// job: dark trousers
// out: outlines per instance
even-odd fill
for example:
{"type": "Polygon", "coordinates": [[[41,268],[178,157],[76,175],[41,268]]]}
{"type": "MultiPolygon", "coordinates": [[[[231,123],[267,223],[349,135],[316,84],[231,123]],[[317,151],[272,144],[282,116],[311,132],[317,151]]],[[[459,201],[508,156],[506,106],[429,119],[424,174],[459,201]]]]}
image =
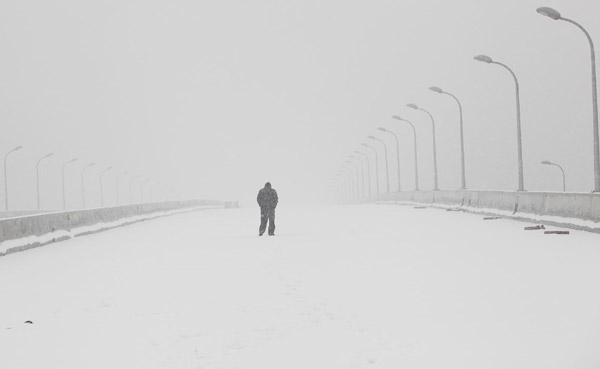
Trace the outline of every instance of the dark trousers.
{"type": "Polygon", "coordinates": [[[269,222],[268,234],[273,236],[275,229],[275,225],[274,221],[275,217],[275,209],[265,208],[261,208],[261,221],[259,229],[259,234],[261,235],[264,233],[267,226],[267,222],[269,222]]]}

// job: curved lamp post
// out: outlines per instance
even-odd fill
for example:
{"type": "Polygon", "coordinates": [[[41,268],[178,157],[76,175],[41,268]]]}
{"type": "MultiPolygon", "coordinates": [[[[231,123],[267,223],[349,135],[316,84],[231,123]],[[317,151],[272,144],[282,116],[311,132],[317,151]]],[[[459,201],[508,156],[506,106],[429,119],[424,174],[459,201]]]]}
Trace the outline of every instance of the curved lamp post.
{"type": "Polygon", "coordinates": [[[151,181],[151,178],[147,178],[147,179],[140,183],[140,202],[143,203],[144,199],[143,186],[147,183],[151,181]]]}
{"type": "Polygon", "coordinates": [[[565,174],[564,170],[559,164],[545,160],[540,163],[544,165],[549,165],[558,167],[561,170],[562,174],[563,188],[563,192],[566,192],[566,183],[565,174]]]}
{"type": "Polygon", "coordinates": [[[362,197],[364,198],[366,197],[365,182],[365,174],[363,162],[358,158],[352,155],[349,156],[349,157],[356,160],[356,161],[360,163],[361,176],[362,182],[362,197]]]}
{"type": "Polygon", "coordinates": [[[100,181],[101,199],[101,206],[104,207],[104,202],[103,187],[103,183],[102,178],[103,174],[111,170],[112,168],[112,166],[103,170],[100,174],[100,181]]]}
{"type": "MultiPolygon", "coordinates": [[[[353,195],[352,194],[353,191],[356,196],[356,200],[358,201],[358,186],[357,182],[355,187],[355,185],[353,177],[352,169],[348,167],[344,166],[342,168],[348,176],[350,183],[349,195],[353,195]],[[356,189],[356,192],[351,190],[356,189]]],[[[351,201],[351,198],[354,196],[349,196],[349,200],[351,201]]]]}
{"type": "Polygon", "coordinates": [[[121,177],[129,173],[127,172],[129,171],[124,171],[119,174],[118,175],[116,179],[116,204],[119,205],[120,205],[119,196],[119,181],[121,177]]]}
{"type": "Polygon", "coordinates": [[[391,118],[408,123],[411,127],[413,132],[414,144],[414,153],[415,181],[415,190],[419,192],[418,167],[417,142],[416,133],[416,129],[413,123],[397,115],[395,115],[391,118]]]}
{"type": "Polygon", "coordinates": [[[462,106],[458,98],[454,95],[448,92],[444,91],[440,88],[436,86],[433,86],[428,89],[439,94],[444,94],[450,96],[455,100],[458,105],[459,109],[460,127],[460,132],[461,166],[461,189],[464,190],[466,189],[465,160],[464,147],[463,120],[463,115],[462,106]]]}
{"type": "Polygon", "coordinates": [[[578,23],[568,18],[563,18],[559,12],[549,7],[541,7],[536,10],[540,14],[548,17],[554,20],[562,20],[572,24],[579,28],[586,36],[589,42],[591,54],[592,93],[593,121],[593,144],[594,166],[594,192],[600,192],[600,149],[599,138],[597,94],[596,72],[595,59],[595,51],[593,42],[590,35],[585,28],[578,23]]]}
{"type": "Polygon", "coordinates": [[[39,210],[41,209],[40,202],[40,189],[39,172],[39,168],[41,161],[54,155],[52,154],[54,153],[49,153],[38,160],[36,166],[36,180],[37,200],[37,209],[39,210]]]}
{"type": "Polygon", "coordinates": [[[369,197],[372,197],[371,182],[370,165],[368,156],[365,154],[357,150],[355,150],[354,153],[358,154],[364,157],[367,165],[367,176],[368,180],[367,181],[368,185],[368,189],[369,197]]]}
{"type": "Polygon", "coordinates": [[[436,145],[435,122],[433,116],[426,110],[421,108],[416,105],[411,103],[406,105],[408,107],[415,110],[419,110],[424,112],[430,117],[432,124],[433,149],[433,158],[434,180],[434,186],[433,190],[439,190],[438,183],[437,159],[436,145]]]}
{"type": "Polygon", "coordinates": [[[136,179],[140,178],[141,177],[140,175],[136,175],[130,179],[130,187],[129,196],[130,204],[133,204],[133,185],[136,179]]]}
{"type": "Polygon", "coordinates": [[[378,130],[388,133],[394,136],[396,142],[397,154],[397,174],[398,188],[398,192],[402,191],[401,190],[401,186],[400,167],[400,162],[399,147],[399,143],[397,135],[393,132],[382,127],[378,127],[378,130]]]}
{"type": "Polygon", "coordinates": [[[380,139],[373,136],[368,136],[368,138],[382,143],[384,147],[385,164],[386,174],[386,179],[387,193],[391,192],[390,191],[389,174],[388,163],[387,146],[384,141],[380,139]]]}
{"type": "Polygon", "coordinates": [[[62,176],[62,194],[63,206],[63,210],[66,210],[66,204],[65,185],[65,167],[70,164],[78,160],[77,158],[74,158],[69,161],[65,163],[62,167],[62,172],[61,170],[62,176]]]}
{"type": "Polygon", "coordinates": [[[346,160],[345,163],[351,166],[354,170],[356,177],[356,197],[358,203],[360,199],[359,188],[359,174],[358,167],[352,161],[348,160],[346,160]]]}
{"type": "Polygon", "coordinates": [[[519,183],[518,187],[518,191],[525,191],[524,187],[523,168],[522,150],[521,129],[520,107],[520,103],[519,84],[516,76],[514,72],[506,65],[502,63],[494,61],[489,56],[483,55],[477,55],[473,59],[489,64],[496,64],[501,66],[508,70],[512,76],[514,80],[516,89],[516,98],[517,120],[517,138],[518,160],[518,179],[519,183]]]}
{"type": "Polygon", "coordinates": [[[82,201],[83,209],[85,209],[86,208],[85,197],[84,175],[85,170],[95,165],[97,163],[93,162],[91,163],[83,168],[82,168],[81,172],[81,176],[82,194],[82,201]]]}
{"type": "Polygon", "coordinates": [[[6,153],[6,154],[4,158],[4,175],[5,195],[5,210],[7,211],[9,210],[8,199],[8,191],[7,170],[7,159],[9,155],[13,152],[20,150],[24,147],[22,146],[18,146],[6,153]]]}
{"type": "Polygon", "coordinates": [[[379,169],[378,160],[378,155],[377,150],[373,147],[365,143],[361,143],[362,146],[370,148],[374,152],[375,156],[375,161],[376,181],[376,194],[379,195],[380,191],[379,178],[379,174],[378,167],[379,169]]]}

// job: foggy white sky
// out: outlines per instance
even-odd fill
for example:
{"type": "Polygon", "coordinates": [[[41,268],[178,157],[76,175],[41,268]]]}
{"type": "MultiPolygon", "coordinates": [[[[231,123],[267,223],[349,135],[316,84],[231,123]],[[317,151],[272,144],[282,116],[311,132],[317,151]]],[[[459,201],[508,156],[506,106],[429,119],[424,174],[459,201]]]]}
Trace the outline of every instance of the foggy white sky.
{"type": "MultiPolygon", "coordinates": [[[[327,185],[346,157],[381,125],[401,134],[403,186],[412,190],[412,138],[408,128],[389,118],[393,113],[405,116],[418,126],[421,189],[432,189],[431,129],[426,115],[403,107],[412,102],[430,110],[437,122],[439,182],[441,190],[460,187],[457,107],[451,99],[428,91],[432,84],[458,95],[464,107],[467,179],[470,189],[517,189],[514,84],[508,72],[497,66],[475,62],[473,56],[483,53],[512,67],[520,80],[526,190],[561,190],[559,169],[540,165],[541,160],[557,161],[566,168],[568,191],[592,190],[592,157],[591,92],[589,46],[582,32],[572,25],[537,15],[535,8],[548,5],[582,24],[600,46],[599,2],[585,1],[384,1],[305,0],[301,1],[81,0],[4,0],[0,5],[0,151],[2,155],[18,144],[26,147],[8,158],[11,209],[35,209],[35,162],[48,152],[56,153],[41,165],[42,208],[61,208],[60,167],[74,156],[80,161],[67,168],[67,206],[81,207],[80,171],[84,164],[94,161],[99,165],[86,173],[87,205],[99,206],[98,174],[103,167],[115,167],[105,177],[105,203],[114,204],[115,174],[126,170],[161,183],[191,197],[240,201],[253,207],[257,190],[268,180],[279,192],[282,204],[317,202],[328,199],[327,185]]],[[[395,157],[390,150],[390,180],[395,184],[395,157]]],[[[121,188],[121,198],[128,198],[129,175],[121,188]]]]}

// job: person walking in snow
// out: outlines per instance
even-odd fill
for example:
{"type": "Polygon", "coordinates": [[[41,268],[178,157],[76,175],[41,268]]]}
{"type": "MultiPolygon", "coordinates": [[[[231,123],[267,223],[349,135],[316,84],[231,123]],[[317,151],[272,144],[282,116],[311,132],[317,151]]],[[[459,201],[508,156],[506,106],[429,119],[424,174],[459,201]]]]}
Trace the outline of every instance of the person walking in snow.
{"type": "Polygon", "coordinates": [[[275,226],[274,220],[275,216],[275,209],[278,203],[278,196],[276,190],[272,188],[270,183],[268,181],[264,187],[258,192],[257,201],[260,207],[261,213],[261,221],[259,229],[259,236],[263,235],[265,231],[267,226],[267,222],[269,222],[268,234],[271,236],[274,236],[275,226]]]}

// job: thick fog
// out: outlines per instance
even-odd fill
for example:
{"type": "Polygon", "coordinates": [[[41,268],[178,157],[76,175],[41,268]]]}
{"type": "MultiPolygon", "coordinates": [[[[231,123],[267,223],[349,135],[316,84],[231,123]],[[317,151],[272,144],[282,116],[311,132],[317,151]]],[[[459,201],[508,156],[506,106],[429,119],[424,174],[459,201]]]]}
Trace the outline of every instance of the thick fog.
{"type": "Polygon", "coordinates": [[[590,48],[584,34],[576,26],[536,14],[536,7],[549,6],[583,25],[600,46],[600,3],[588,0],[538,1],[522,0],[488,1],[466,0],[449,1],[403,0],[344,1],[333,0],[269,1],[114,0],[4,0],[0,6],[0,151],[2,156],[20,144],[24,149],[9,154],[7,164],[10,210],[36,209],[36,162],[50,152],[55,154],[40,163],[41,208],[49,210],[62,208],[61,169],[71,158],[79,158],[65,168],[67,208],[81,208],[81,170],[92,162],[98,163],[84,172],[87,207],[100,206],[100,172],[112,166],[103,176],[105,205],[115,205],[116,175],[128,171],[120,180],[119,199],[127,204],[132,187],[134,202],[140,201],[140,183],[144,182],[144,201],[174,198],[238,200],[242,206],[254,206],[257,191],[268,180],[279,193],[281,205],[328,202],[341,185],[332,179],[345,161],[372,134],[388,142],[391,189],[396,190],[395,144],[391,136],[376,130],[380,125],[400,134],[402,187],[413,190],[413,148],[410,127],[390,118],[394,113],[412,121],[418,130],[420,189],[433,189],[431,125],[426,114],[405,107],[412,102],[430,111],[436,119],[439,189],[460,189],[460,157],[457,104],[449,97],[427,90],[435,85],[457,96],[463,103],[467,188],[517,190],[517,170],[515,86],[510,73],[499,66],[474,61],[473,56],[483,53],[511,67],[520,81],[525,189],[529,191],[561,191],[562,181],[558,168],[539,164],[543,159],[559,163],[565,168],[568,191],[589,192],[593,189],[592,116],[590,48]]]}

